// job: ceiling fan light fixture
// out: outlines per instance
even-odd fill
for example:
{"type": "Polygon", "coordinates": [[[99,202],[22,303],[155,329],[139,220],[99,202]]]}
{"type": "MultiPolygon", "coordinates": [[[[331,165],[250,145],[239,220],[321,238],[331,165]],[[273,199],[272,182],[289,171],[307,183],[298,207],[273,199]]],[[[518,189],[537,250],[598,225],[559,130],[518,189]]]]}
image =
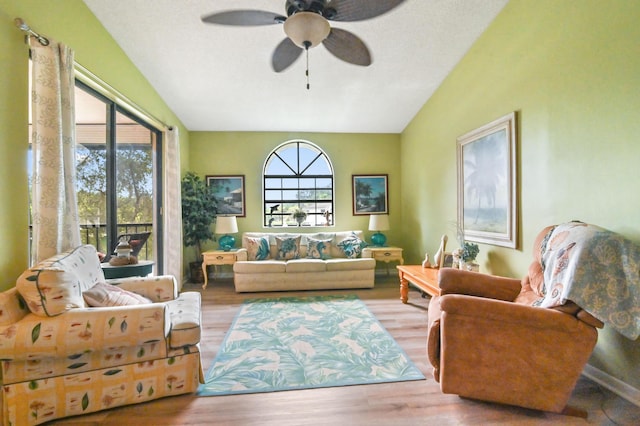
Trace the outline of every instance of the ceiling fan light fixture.
{"type": "Polygon", "coordinates": [[[314,47],[321,43],[327,38],[331,30],[329,22],[319,14],[311,12],[298,12],[288,18],[284,23],[284,31],[287,36],[293,43],[302,48],[314,47]]]}

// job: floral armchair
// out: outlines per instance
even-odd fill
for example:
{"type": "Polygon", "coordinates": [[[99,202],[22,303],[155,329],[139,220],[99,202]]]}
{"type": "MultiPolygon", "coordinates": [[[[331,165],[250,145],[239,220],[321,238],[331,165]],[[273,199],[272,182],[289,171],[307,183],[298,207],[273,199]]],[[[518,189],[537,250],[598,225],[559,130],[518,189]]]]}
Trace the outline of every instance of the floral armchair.
{"type": "Polygon", "coordinates": [[[202,377],[199,348],[200,332],[200,293],[186,292],[179,295],[173,276],[122,279],[109,284],[105,282],[95,248],[87,245],[53,257],[26,271],[20,276],[15,287],[0,294],[0,356],[2,371],[2,421],[4,425],[40,424],[57,418],[88,413],[119,406],[195,391],[202,377]]]}

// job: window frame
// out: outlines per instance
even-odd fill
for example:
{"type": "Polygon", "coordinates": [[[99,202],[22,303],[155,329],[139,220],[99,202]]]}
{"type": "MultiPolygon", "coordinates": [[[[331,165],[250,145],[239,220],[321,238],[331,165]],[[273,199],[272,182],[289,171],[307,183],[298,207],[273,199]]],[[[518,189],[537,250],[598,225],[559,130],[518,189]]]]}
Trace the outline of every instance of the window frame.
{"type": "Polygon", "coordinates": [[[153,133],[155,141],[152,145],[153,177],[153,220],[152,224],[153,238],[153,259],[155,263],[155,270],[159,275],[163,270],[163,225],[161,205],[163,194],[162,178],[163,168],[162,162],[163,142],[163,132],[137,114],[119,104],[116,100],[97,90],[76,75],[75,84],[76,90],[80,89],[93,96],[105,104],[106,118],[105,122],[106,132],[106,189],[107,195],[106,206],[107,210],[106,231],[107,236],[106,249],[108,255],[112,254],[111,250],[117,243],[117,237],[121,232],[118,226],[117,213],[116,169],[117,131],[117,125],[116,115],[121,114],[153,133]]]}
{"type": "Polygon", "coordinates": [[[335,226],[334,214],[335,208],[335,184],[334,169],[330,158],[322,148],[312,142],[300,139],[294,139],[282,143],[273,149],[267,156],[264,163],[262,173],[262,206],[263,228],[270,228],[335,226]],[[305,204],[323,205],[330,204],[329,215],[325,216],[326,209],[318,211],[307,211],[307,218],[312,217],[312,224],[308,224],[308,220],[300,224],[287,223],[287,219],[290,215],[289,211],[284,211],[284,205],[296,205],[301,208],[305,204]],[[278,158],[292,172],[288,174],[267,174],[267,169],[274,158],[278,158]],[[329,170],[329,174],[304,174],[317,160],[324,160],[329,170]],[[290,164],[278,154],[287,149],[291,149],[292,145],[296,147],[296,157],[297,165],[290,164]],[[299,197],[300,191],[313,191],[315,197],[308,199],[290,198],[285,197],[284,193],[297,192],[299,197]],[[305,149],[315,154],[312,160],[300,166],[301,149],[305,149]],[[330,187],[318,187],[318,180],[329,180],[330,187]],[[281,191],[281,196],[276,198],[270,195],[266,192],[281,191]],[[301,185],[299,180],[314,181],[312,186],[301,185]],[[268,183],[273,180],[281,180],[280,185],[273,187],[268,183]],[[329,198],[318,198],[319,193],[325,193],[330,190],[329,198]],[[291,186],[285,185],[284,182],[298,180],[297,185],[291,186]],[[272,225],[276,218],[281,218],[281,224],[272,225]],[[280,205],[278,210],[271,212],[271,206],[280,205]]]}

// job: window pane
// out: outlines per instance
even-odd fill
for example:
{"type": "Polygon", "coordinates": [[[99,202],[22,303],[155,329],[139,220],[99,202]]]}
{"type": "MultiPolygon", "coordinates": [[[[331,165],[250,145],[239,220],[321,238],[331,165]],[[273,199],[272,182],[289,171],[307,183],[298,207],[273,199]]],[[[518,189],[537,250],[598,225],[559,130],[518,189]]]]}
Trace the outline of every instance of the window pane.
{"type": "Polygon", "coordinates": [[[265,201],[270,200],[278,200],[282,198],[282,192],[280,191],[269,190],[265,191],[265,201]]]}
{"type": "Polygon", "coordinates": [[[314,179],[299,179],[299,182],[300,188],[315,188],[316,186],[316,180],[314,179]]]}
{"type": "Polygon", "coordinates": [[[332,179],[320,178],[318,179],[316,179],[316,186],[319,188],[327,188],[331,189],[333,185],[333,183],[332,179]]]}
{"type": "MultiPolygon", "coordinates": [[[[285,162],[288,167],[289,171],[292,170],[297,173],[298,171],[297,146],[292,146],[279,151],[278,152],[279,157],[285,162]]],[[[283,171],[283,174],[289,174],[285,171],[283,171]]]]}
{"type": "Polygon", "coordinates": [[[316,198],[316,191],[314,190],[300,190],[299,193],[299,199],[302,200],[315,200],[316,198]]]}
{"type": "Polygon", "coordinates": [[[316,198],[319,200],[330,200],[332,197],[332,192],[331,190],[327,190],[321,189],[323,190],[317,190],[316,193],[316,198]]]}
{"type": "Polygon", "coordinates": [[[76,113],[76,182],[78,210],[82,243],[94,245],[99,252],[107,253],[111,251],[107,245],[107,179],[106,174],[107,128],[106,124],[107,106],[104,102],[77,87],[75,91],[76,113]]]}
{"type": "Polygon", "coordinates": [[[285,188],[296,188],[296,190],[299,186],[299,180],[296,178],[284,178],[286,179],[282,179],[282,187],[285,188]]]}
{"type": "Polygon", "coordinates": [[[289,169],[281,159],[274,155],[270,158],[265,171],[265,175],[277,175],[290,174],[291,172],[289,169]]]}
{"type": "Polygon", "coordinates": [[[281,179],[265,179],[265,187],[266,189],[281,188],[281,179]]]}
{"type": "Polygon", "coordinates": [[[292,191],[290,190],[285,190],[287,191],[283,191],[283,200],[291,201],[300,199],[298,197],[298,191],[296,190],[292,191]]]}
{"type": "Polygon", "coordinates": [[[331,169],[325,158],[321,157],[314,161],[311,165],[305,172],[304,175],[331,175],[331,169]]]}
{"type": "MultiPolygon", "coordinates": [[[[118,235],[152,231],[153,227],[153,164],[152,151],[153,133],[143,126],[135,122],[121,113],[116,113],[116,191],[118,235]]],[[[149,239],[137,257],[145,260],[151,258],[152,243],[149,239]]]]}

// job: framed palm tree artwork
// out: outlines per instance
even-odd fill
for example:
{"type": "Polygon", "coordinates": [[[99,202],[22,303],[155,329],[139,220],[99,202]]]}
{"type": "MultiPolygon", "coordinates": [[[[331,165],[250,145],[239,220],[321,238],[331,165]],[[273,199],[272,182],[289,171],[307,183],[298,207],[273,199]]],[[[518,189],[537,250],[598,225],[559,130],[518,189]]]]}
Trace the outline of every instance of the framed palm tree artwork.
{"type": "Polygon", "coordinates": [[[378,175],[352,175],[353,215],[389,214],[388,201],[388,174],[380,174],[378,175]]]}
{"type": "Polygon", "coordinates": [[[458,207],[458,226],[462,233],[461,237],[465,240],[513,248],[517,248],[518,242],[517,210],[516,153],[517,144],[516,137],[516,113],[512,112],[457,138],[458,207]]]}

